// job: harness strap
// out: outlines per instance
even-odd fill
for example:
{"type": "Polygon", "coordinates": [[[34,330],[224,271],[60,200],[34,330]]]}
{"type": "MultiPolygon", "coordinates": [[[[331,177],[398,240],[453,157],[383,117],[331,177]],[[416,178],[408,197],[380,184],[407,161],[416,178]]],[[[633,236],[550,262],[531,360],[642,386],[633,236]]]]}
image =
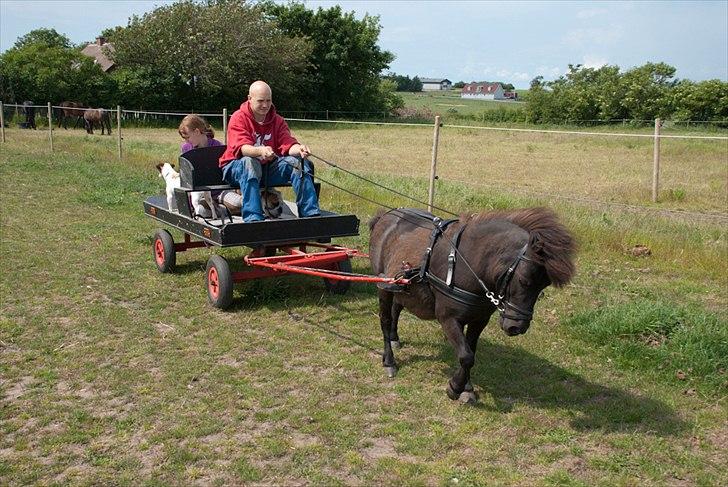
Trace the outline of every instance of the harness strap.
{"type": "Polygon", "coordinates": [[[453,244],[450,252],[448,256],[448,269],[445,283],[450,287],[452,287],[452,282],[454,274],[457,257],[457,249],[459,245],[460,238],[464,230],[466,225],[463,225],[457,232],[452,242],[453,244]]]}
{"type": "Polygon", "coordinates": [[[434,228],[431,234],[430,243],[425,252],[420,269],[419,278],[424,279],[429,273],[430,260],[433,249],[437,240],[444,232],[449,225],[458,221],[457,219],[441,220],[436,217],[433,220],[434,228]]]}
{"type": "Polygon", "coordinates": [[[430,273],[427,276],[428,282],[432,283],[432,288],[434,289],[444,296],[461,304],[481,310],[484,310],[494,305],[491,302],[486,300],[484,296],[478,295],[457,287],[449,285],[444,281],[430,273]]]}

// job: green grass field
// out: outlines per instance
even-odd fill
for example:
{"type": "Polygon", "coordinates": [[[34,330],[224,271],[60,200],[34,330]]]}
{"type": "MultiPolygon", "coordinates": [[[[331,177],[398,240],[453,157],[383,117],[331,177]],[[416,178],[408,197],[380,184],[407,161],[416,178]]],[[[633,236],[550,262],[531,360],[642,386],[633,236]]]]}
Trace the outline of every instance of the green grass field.
{"type": "Polygon", "coordinates": [[[447,117],[455,114],[459,114],[465,116],[476,116],[487,110],[500,109],[513,110],[524,105],[520,102],[511,102],[488,100],[466,99],[461,98],[459,92],[447,91],[441,92],[421,92],[417,93],[399,92],[398,95],[402,96],[406,107],[410,107],[418,109],[428,109],[434,114],[447,117]]]}
{"type": "MultiPolygon", "coordinates": [[[[651,145],[639,141],[445,130],[441,141],[437,205],[466,212],[543,204],[554,207],[580,242],[575,282],[562,290],[548,289],[527,335],[509,339],[493,324],[483,333],[472,378],[481,401],[474,407],[451,402],[443,392],[456,360],[438,325],[402,313],[398,378],[388,381],[380,364],[381,339],[374,286],[360,285],[343,296],[327,295],[320,280],[297,275],[236,286],[233,309],[223,313],[207,306],[203,270],[208,256],[218,252],[239,268],[244,249],[198,249],[178,254],[178,273],[159,275],[151,259],[151,237],[157,225],[142,213],[143,198],[164,191],[153,164],[175,158],[180,143],[174,129],[124,131],[124,161],[116,160],[116,138],[56,131],[55,153],[50,155],[44,133],[10,130],[0,149],[0,253],[4,267],[0,284],[0,485],[727,485],[728,359],[728,250],[725,223],[661,215],[660,210],[725,213],[727,149],[724,142],[686,141],[665,143],[665,189],[682,189],[657,204],[648,203],[651,145]],[[572,196],[649,208],[643,211],[573,200],[572,196]],[[634,256],[635,245],[648,246],[651,255],[634,256]]],[[[300,126],[293,129],[319,155],[422,200],[426,199],[432,129],[300,126]]],[[[368,246],[367,221],[377,207],[323,185],[322,207],[362,218],[362,235],[340,241],[363,250],[368,246]]],[[[318,175],[388,205],[408,204],[319,163],[318,175]]],[[[355,261],[354,271],[369,272],[367,261],[355,261]]]]}

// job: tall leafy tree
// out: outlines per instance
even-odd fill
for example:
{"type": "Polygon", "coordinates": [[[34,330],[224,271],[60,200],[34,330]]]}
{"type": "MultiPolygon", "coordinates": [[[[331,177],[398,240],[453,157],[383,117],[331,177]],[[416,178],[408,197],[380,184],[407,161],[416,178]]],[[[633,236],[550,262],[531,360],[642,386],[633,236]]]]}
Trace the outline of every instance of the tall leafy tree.
{"type": "Polygon", "coordinates": [[[344,13],[338,5],[327,9],[319,8],[314,12],[298,2],[282,5],[268,1],[261,4],[270,17],[276,20],[283,30],[293,37],[307,39],[312,43],[313,49],[307,59],[312,68],[305,74],[306,102],[310,109],[366,112],[386,110],[392,108],[387,100],[392,98],[383,93],[381,81],[380,75],[394,59],[393,54],[380,48],[377,44],[381,28],[378,17],[366,15],[360,20],[355,19],[353,12],[344,13]]]}
{"type": "Polygon", "coordinates": [[[31,45],[39,45],[51,48],[52,47],[67,49],[73,47],[68,37],[59,33],[54,29],[41,28],[33,30],[17,39],[14,45],[14,48],[21,49],[31,45]]]}
{"type": "Polygon", "coordinates": [[[307,41],[288,36],[264,15],[261,8],[234,0],[210,0],[203,2],[184,0],[171,5],[159,7],[141,16],[133,16],[125,28],[105,31],[111,38],[115,50],[109,54],[124,72],[123,76],[125,85],[152,89],[148,94],[153,98],[160,82],[165,88],[166,100],[155,99],[158,108],[196,109],[217,108],[221,105],[235,106],[246,96],[248,84],[257,79],[265,79],[273,88],[277,101],[293,102],[304,74],[311,49],[307,41]],[[146,82],[131,72],[142,72],[156,81],[146,82]]]}

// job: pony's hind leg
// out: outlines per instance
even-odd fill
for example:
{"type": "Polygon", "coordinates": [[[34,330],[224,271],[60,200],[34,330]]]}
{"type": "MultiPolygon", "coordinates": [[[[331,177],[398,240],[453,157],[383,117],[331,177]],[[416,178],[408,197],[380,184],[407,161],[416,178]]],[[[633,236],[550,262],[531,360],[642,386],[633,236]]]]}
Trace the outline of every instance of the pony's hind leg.
{"type": "Polygon", "coordinates": [[[392,321],[390,335],[390,340],[391,346],[400,350],[401,346],[400,339],[398,333],[398,323],[400,316],[402,309],[403,311],[404,306],[400,304],[395,301],[394,300],[391,309],[392,321]]]}
{"type": "Polygon", "coordinates": [[[453,400],[460,400],[466,403],[474,403],[477,399],[473,391],[470,382],[470,371],[474,363],[475,356],[465,337],[464,330],[464,324],[454,319],[449,319],[441,324],[449,341],[455,350],[460,365],[450,380],[447,387],[446,392],[449,398],[453,400]]]}
{"type": "Polygon", "coordinates": [[[384,346],[382,360],[388,377],[393,378],[396,374],[397,370],[392,347],[393,313],[393,294],[383,290],[378,290],[379,300],[379,309],[380,323],[383,335],[384,346]]]}

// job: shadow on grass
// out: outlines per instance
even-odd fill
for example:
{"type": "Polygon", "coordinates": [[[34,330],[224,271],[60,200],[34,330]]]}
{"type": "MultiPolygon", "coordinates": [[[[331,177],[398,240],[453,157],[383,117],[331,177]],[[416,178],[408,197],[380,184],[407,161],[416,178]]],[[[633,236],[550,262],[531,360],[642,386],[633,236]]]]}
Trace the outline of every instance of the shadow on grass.
{"type": "MultiPolygon", "coordinates": [[[[592,430],[633,432],[637,431],[660,436],[675,436],[689,427],[670,406],[659,400],[589,381],[520,348],[481,341],[477,354],[476,363],[471,374],[471,383],[480,387],[483,397],[478,407],[494,409],[501,412],[509,412],[519,403],[538,408],[563,410],[569,415],[571,427],[578,430],[592,430]],[[493,404],[486,397],[491,396],[493,404]]],[[[443,341],[440,356],[448,363],[455,363],[455,357],[449,345],[443,341]]],[[[442,374],[448,378],[454,370],[444,366],[442,374]]]]}

